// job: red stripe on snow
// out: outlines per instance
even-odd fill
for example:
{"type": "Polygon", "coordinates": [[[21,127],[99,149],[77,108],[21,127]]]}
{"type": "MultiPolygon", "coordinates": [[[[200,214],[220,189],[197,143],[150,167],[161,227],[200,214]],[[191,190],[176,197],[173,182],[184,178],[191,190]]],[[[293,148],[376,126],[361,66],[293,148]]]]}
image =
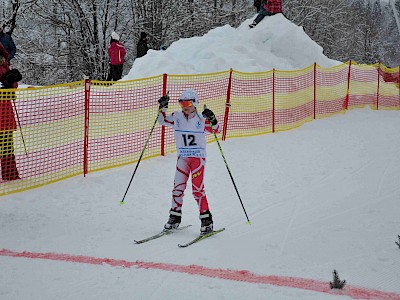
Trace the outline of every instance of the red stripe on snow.
{"type": "Polygon", "coordinates": [[[342,290],[331,290],[328,282],[302,278],[267,275],[258,275],[245,270],[236,270],[216,269],[208,268],[196,265],[190,265],[186,266],[164,263],[143,262],[139,261],[133,262],[122,260],[103,258],[98,258],[86,256],[51,253],[17,252],[5,249],[0,249],[0,256],[18,257],[34,259],[40,259],[98,265],[107,264],[114,267],[120,267],[129,268],[134,267],[146,269],[151,269],[176,272],[235,281],[262,284],[267,284],[275,286],[294,288],[311,291],[350,297],[354,299],[367,299],[400,300],[400,294],[386,292],[348,285],[342,290]]]}

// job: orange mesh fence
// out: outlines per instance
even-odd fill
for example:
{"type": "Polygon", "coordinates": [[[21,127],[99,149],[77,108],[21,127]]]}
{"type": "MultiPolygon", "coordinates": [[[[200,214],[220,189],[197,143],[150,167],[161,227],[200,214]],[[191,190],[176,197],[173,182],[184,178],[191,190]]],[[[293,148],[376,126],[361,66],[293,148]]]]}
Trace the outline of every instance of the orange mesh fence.
{"type": "Polygon", "coordinates": [[[392,109],[396,107],[400,108],[400,66],[397,68],[388,68],[382,65],[379,66],[383,71],[383,76],[379,74],[379,78],[378,103],[377,102],[378,109],[392,109]],[[390,81],[386,82],[385,80],[386,74],[390,81]]]}
{"type": "Polygon", "coordinates": [[[353,63],[351,67],[349,99],[349,108],[362,107],[369,104],[372,108],[376,108],[377,103],[378,91],[378,73],[376,65],[360,65],[353,63]]]}
{"type": "Polygon", "coordinates": [[[292,129],[312,120],[314,115],[314,66],[302,70],[286,72],[284,71],[275,72],[275,97],[274,131],[280,131],[292,129]]]}
{"type": "MultiPolygon", "coordinates": [[[[35,187],[83,173],[83,132],[85,108],[83,99],[84,91],[83,81],[49,87],[29,89],[19,89],[15,91],[7,90],[0,91],[1,102],[12,105],[13,110],[8,117],[16,121],[18,126],[12,133],[11,141],[13,141],[16,164],[16,169],[11,172],[18,175],[22,180],[10,180],[5,176],[10,170],[2,164],[2,179],[0,190],[2,195],[35,187]],[[4,93],[13,93],[12,99],[5,99],[4,93]]],[[[3,120],[4,114],[3,108],[1,112],[3,120]]],[[[2,162],[5,156],[2,152],[2,162]]]]}
{"type": "Polygon", "coordinates": [[[273,71],[258,73],[245,73],[234,71],[232,74],[230,100],[227,107],[227,112],[228,120],[224,123],[226,135],[227,138],[254,135],[272,132],[273,116],[273,71]]]}
{"type": "MultiPolygon", "coordinates": [[[[114,166],[119,166],[131,163],[138,159],[147,139],[148,135],[157,115],[158,104],[157,100],[163,93],[163,84],[162,75],[155,77],[129,81],[120,81],[112,84],[102,81],[91,81],[88,103],[88,129],[87,158],[88,172],[96,171],[114,166]]],[[[143,158],[155,156],[160,154],[161,140],[161,127],[157,126],[154,131],[143,158]]]]}
{"type": "MultiPolygon", "coordinates": [[[[312,120],[343,112],[347,109],[369,105],[374,109],[400,109],[400,68],[389,69],[382,65],[359,65],[350,61],[332,68],[323,68],[315,64],[302,70],[290,71],[271,70],[267,72],[245,73],[232,70],[208,74],[190,75],[161,75],[149,78],[118,82],[82,81],[45,87],[10,90],[0,89],[0,125],[1,166],[0,195],[26,190],[77,175],[132,163],[138,160],[157,116],[158,98],[169,90],[170,100],[169,112],[179,109],[177,100],[184,89],[191,88],[198,92],[200,100],[199,115],[205,105],[214,111],[223,129],[221,139],[262,134],[292,129],[312,120]]],[[[157,125],[144,154],[144,159],[175,151],[175,147],[172,129],[157,125]]],[[[208,135],[208,142],[214,141],[213,135],[208,135]]]]}
{"type": "Polygon", "coordinates": [[[349,69],[348,65],[344,64],[333,68],[323,68],[319,66],[316,67],[316,91],[315,118],[318,119],[330,116],[331,115],[342,112],[346,109],[347,104],[348,76],[349,69]]]}
{"type": "MultiPolygon", "coordinates": [[[[170,101],[169,109],[167,113],[171,113],[176,110],[180,109],[178,101],[180,95],[184,89],[193,89],[197,91],[200,100],[197,109],[200,116],[206,104],[208,108],[212,109],[220,123],[223,124],[224,120],[225,104],[229,78],[229,71],[223,71],[225,72],[220,72],[208,74],[192,75],[168,75],[166,83],[166,90],[169,91],[170,101]]],[[[167,152],[175,151],[175,145],[172,128],[168,127],[165,127],[165,139],[164,137],[165,144],[164,151],[167,152]]],[[[216,138],[211,135],[207,135],[207,141],[209,142],[216,138]]]]}

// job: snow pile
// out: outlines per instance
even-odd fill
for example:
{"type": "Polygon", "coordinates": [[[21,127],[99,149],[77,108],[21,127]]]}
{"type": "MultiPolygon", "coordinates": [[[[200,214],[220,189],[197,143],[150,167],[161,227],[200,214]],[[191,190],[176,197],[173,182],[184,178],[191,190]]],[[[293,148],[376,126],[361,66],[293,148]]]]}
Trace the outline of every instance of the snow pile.
{"type": "Polygon", "coordinates": [[[248,25],[252,22],[253,18],[246,20],[236,29],[228,25],[213,29],[203,36],[181,39],[174,43],[165,51],[159,51],[151,50],[143,57],[136,59],[128,75],[123,78],[125,80],[148,77],[165,73],[170,74],[195,74],[222,71],[232,68],[239,71],[248,72],[266,71],[271,69],[290,70],[302,69],[316,62],[323,67],[331,67],[342,63],[328,58],[323,54],[323,49],[308,36],[301,27],[295,25],[281,14],[267,17],[254,28],[250,29],[248,25]]]}

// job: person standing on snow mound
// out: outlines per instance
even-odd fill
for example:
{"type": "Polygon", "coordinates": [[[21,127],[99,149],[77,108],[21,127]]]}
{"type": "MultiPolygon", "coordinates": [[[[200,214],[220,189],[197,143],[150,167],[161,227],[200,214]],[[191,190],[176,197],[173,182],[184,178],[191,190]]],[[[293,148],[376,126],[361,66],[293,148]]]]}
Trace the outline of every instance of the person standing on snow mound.
{"type": "Polygon", "coordinates": [[[138,58],[142,57],[146,55],[149,49],[148,46],[147,42],[148,42],[147,38],[147,34],[145,32],[141,32],[141,35],[139,40],[137,44],[137,58],[138,58]]]}
{"type": "Polygon", "coordinates": [[[110,59],[109,74],[107,78],[107,81],[116,81],[121,79],[122,77],[123,70],[124,58],[126,54],[126,51],[122,43],[119,42],[120,37],[119,37],[118,33],[112,32],[111,36],[111,40],[108,52],[110,59]]]}
{"type": "Polygon", "coordinates": [[[274,15],[278,13],[282,13],[282,0],[261,0],[261,8],[256,18],[253,22],[253,23],[249,25],[250,29],[258,25],[257,24],[263,20],[265,16],[270,16],[274,15]]]}
{"type": "Polygon", "coordinates": [[[191,173],[192,189],[192,193],[198,205],[200,216],[201,225],[200,234],[206,234],[213,231],[213,221],[204,189],[204,173],[206,161],[206,132],[211,133],[214,131],[218,134],[221,130],[215,115],[211,110],[206,108],[200,116],[197,110],[199,100],[197,92],[191,89],[183,90],[178,102],[183,110],[178,110],[167,116],[166,113],[168,107],[169,97],[165,95],[159,99],[160,107],[162,111],[157,121],[162,125],[168,126],[173,128],[178,157],[176,167],[176,171],[174,181],[174,187],[172,193],[172,203],[168,222],[164,225],[164,230],[177,229],[181,222],[183,198],[189,176],[191,173]]]}
{"type": "Polygon", "coordinates": [[[254,0],[254,3],[253,4],[256,9],[257,14],[260,10],[261,6],[261,0],[254,0]]]}

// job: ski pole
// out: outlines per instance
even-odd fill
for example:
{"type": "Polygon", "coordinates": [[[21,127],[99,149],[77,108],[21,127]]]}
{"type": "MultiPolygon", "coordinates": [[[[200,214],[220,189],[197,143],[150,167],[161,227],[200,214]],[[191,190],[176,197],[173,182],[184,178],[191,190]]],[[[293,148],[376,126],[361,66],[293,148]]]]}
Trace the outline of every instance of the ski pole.
{"type": "Polygon", "coordinates": [[[124,200],[126,196],[133,179],[137,170],[143,155],[151,137],[156,124],[159,116],[162,110],[162,108],[159,108],[158,113],[151,130],[149,134],[146,142],[140,156],[135,168],[135,169],[130,180],[127,188],[124,195],[122,201],[121,199],[120,203],[122,206],[124,204],[124,200]]]}
{"type": "Polygon", "coordinates": [[[28,156],[28,155],[25,142],[24,137],[22,132],[22,128],[20,123],[18,111],[15,103],[15,100],[13,100],[15,112],[16,112],[17,119],[20,130],[21,135],[25,151],[26,155],[28,156]]]}
{"type": "MultiPolygon", "coordinates": [[[[219,149],[230,177],[235,189],[239,199],[244,212],[248,222],[246,223],[250,225],[251,225],[251,223],[248,216],[241,198],[234,180],[232,174],[230,170],[226,159],[223,152],[222,148],[220,144],[217,136],[212,124],[210,123],[211,128],[213,133],[219,149]]],[[[204,110],[207,108],[205,104],[204,106],[204,110]]]]}

